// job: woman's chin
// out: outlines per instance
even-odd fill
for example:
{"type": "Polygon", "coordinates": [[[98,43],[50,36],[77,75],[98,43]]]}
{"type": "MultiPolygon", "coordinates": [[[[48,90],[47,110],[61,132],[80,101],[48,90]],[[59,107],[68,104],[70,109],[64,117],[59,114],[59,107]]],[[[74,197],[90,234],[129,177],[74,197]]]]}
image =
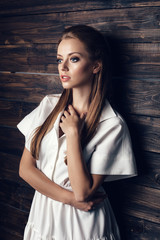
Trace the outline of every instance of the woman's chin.
{"type": "Polygon", "coordinates": [[[71,89],[73,87],[69,86],[68,86],[64,84],[64,86],[62,83],[62,87],[65,89],[71,89]]]}
{"type": "Polygon", "coordinates": [[[63,88],[66,89],[71,89],[73,86],[67,82],[61,82],[63,88]]]}

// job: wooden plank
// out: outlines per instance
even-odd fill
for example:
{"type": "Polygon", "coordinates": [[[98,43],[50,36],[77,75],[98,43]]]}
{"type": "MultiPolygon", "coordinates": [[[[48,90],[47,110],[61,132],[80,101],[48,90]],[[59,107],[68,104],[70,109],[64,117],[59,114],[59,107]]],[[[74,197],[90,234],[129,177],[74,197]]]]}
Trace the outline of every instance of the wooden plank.
{"type": "Polygon", "coordinates": [[[144,152],[139,152],[139,153],[136,157],[136,161],[138,169],[138,177],[132,179],[132,183],[143,186],[147,186],[151,188],[159,189],[160,191],[160,163],[159,165],[160,159],[160,154],[156,153],[148,152],[142,151],[144,152]]]}
{"type": "Polygon", "coordinates": [[[26,102],[39,103],[45,95],[54,93],[58,93],[62,92],[62,87],[59,78],[59,76],[54,75],[50,75],[28,74],[20,73],[22,74],[1,73],[0,74],[0,97],[4,99],[6,99],[26,102]]]}
{"type": "Polygon", "coordinates": [[[18,184],[22,186],[28,187],[29,185],[24,180],[19,177],[19,166],[21,155],[21,154],[18,156],[6,153],[0,152],[0,170],[1,174],[0,176],[0,180],[4,181],[8,181],[8,183],[12,182],[16,182],[18,184]]]}
{"type": "Polygon", "coordinates": [[[16,156],[21,156],[24,146],[24,137],[18,130],[18,129],[6,127],[0,127],[1,138],[0,139],[0,152],[5,153],[12,154],[16,156]]]}
{"type": "Polygon", "coordinates": [[[2,16],[19,15],[37,14],[41,13],[60,12],[81,11],[82,9],[85,10],[90,10],[115,8],[138,7],[153,7],[160,6],[160,1],[156,0],[152,1],[140,1],[129,0],[124,2],[123,0],[118,0],[114,1],[112,0],[108,0],[106,3],[106,0],[87,0],[89,1],[83,0],[75,0],[77,1],[70,0],[66,2],[65,0],[59,0],[55,5],[54,0],[52,4],[51,1],[47,0],[45,2],[41,0],[34,2],[30,0],[26,1],[25,2],[21,0],[17,1],[16,0],[12,1],[8,1],[1,1],[0,4],[0,12],[2,16]]]}
{"type": "MultiPolygon", "coordinates": [[[[141,80],[146,78],[149,79],[158,79],[159,81],[160,75],[159,68],[160,48],[160,44],[158,43],[122,43],[118,40],[114,39],[112,39],[111,45],[112,59],[113,77],[118,79],[115,83],[115,87],[116,89],[118,83],[118,85],[122,84],[119,80],[119,79],[124,79],[130,78],[135,79],[137,78],[141,80]]],[[[123,81],[124,84],[125,81],[123,80],[123,81]]]]}
{"type": "Polygon", "coordinates": [[[9,228],[7,227],[0,226],[0,239],[6,240],[10,239],[8,240],[22,240],[23,239],[22,235],[17,235],[17,233],[12,233],[11,229],[7,229],[9,228]]]}
{"type": "Polygon", "coordinates": [[[160,117],[160,82],[157,78],[157,80],[142,79],[130,79],[123,81],[125,80],[119,79],[115,79],[114,81],[113,79],[115,92],[116,100],[117,104],[120,105],[124,112],[141,115],[146,115],[151,116],[160,117]]]}
{"type": "Polygon", "coordinates": [[[137,185],[132,183],[132,179],[128,179],[130,180],[123,180],[115,182],[109,183],[111,184],[107,186],[107,191],[114,210],[117,216],[118,220],[120,215],[124,214],[148,221],[159,224],[160,222],[160,207],[159,203],[160,199],[160,190],[148,187],[137,185]]]}
{"type": "Polygon", "coordinates": [[[0,67],[1,71],[22,72],[39,72],[58,73],[57,68],[56,55],[55,44],[37,44],[29,45],[26,44],[22,45],[4,45],[6,46],[1,45],[0,48],[0,53],[2,56],[0,63],[0,67]]]}
{"type": "Polygon", "coordinates": [[[124,42],[159,42],[159,22],[157,16],[159,15],[160,7],[151,7],[147,8],[135,8],[113,9],[106,9],[104,10],[72,12],[66,13],[66,12],[36,15],[20,16],[5,18],[0,18],[0,36],[1,34],[0,44],[6,44],[10,45],[21,44],[46,43],[50,44],[53,43],[57,43],[60,36],[65,27],[81,23],[90,25],[115,38],[120,39],[124,42]]]}
{"type": "Polygon", "coordinates": [[[135,152],[139,153],[142,149],[143,150],[151,152],[155,152],[160,153],[160,143],[159,139],[160,133],[160,118],[148,117],[135,115],[131,115],[129,116],[128,117],[127,122],[130,130],[133,142],[133,145],[135,152]]]}
{"type": "Polygon", "coordinates": [[[22,235],[23,237],[23,233],[26,222],[27,222],[28,212],[22,211],[20,210],[5,204],[0,203],[0,212],[1,210],[0,219],[0,223],[1,227],[6,228],[4,229],[9,229],[12,234],[13,235],[17,235],[19,239],[22,235]]]}
{"type": "Polygon", "coordinates": [[[20,179],[19,174],[19,167],[20,157],[22,156],[17,156],[6,153],[4,153],[0,152],[0,170],[1,174],[0,179],[2,180],[15,181],[15,182],[23,184],[23,180],[20,179]]]}
{"type": "MultiPolygon", "coordinates": [[[[0,170],[1,174],[0,177],[0,181],[10,183],[12,184],[14,181],[17,185],[18,184],[22,187],[20,188],[26,187],[27,189],[25,192],[27,194],[26,197],[28,200],[28,187],[29,188],[31,189],[28,184],[24,180],[19,177],[19,166],[21,155],[20,156],[16,156],[11,154],[0,152],[0,170]]],[[[34,191],[30,190],[31,193],[34,191]]]]}
{"type": "Polygon", "coordinates": [[[134,79],[134,76],[139,75],[142,73],[146,72],[146,77],[148,73],[151,77],[155,76],[160,77],[159,67],[160,51],[160,45],[159,43],[155,44],[145,44],[147,43],[139,44],[134,43],[132,44],[125,44],[121,46],[120,47],[120,58],[121,58],[123,62],[121,66],[122,66],[122,71],[124,75],[131,75],[134,79]],[[151,73],[152,68],[152,66],[155,71],[155,73],[151,73]],[[137,71],[137,73],[134,72],[137,71]]]}
{"type": "MultiPolygon", "coordinates": [[[[113,50],[113,76],[117,77],[128,78],[157,78],[159,79],[160,75],[159,69],[160,47],[160,43],[130,43],[126,44],[115,41],[114,40],[111,47],[113,50]],[[115,43],[117,43],[115,50],[115,43]]],[[[28,53],[26,53],[27,45],[13,45],[0,46],[0,52],[1,56],[0,63],[0,67],[1,71],[22,72],[39,73],[37,72],[46,73],[52,73],[57,74],[56,49],[55,51],[56,46],[53,44],[42,44],[38,45],[28,45],[28,53]]]]}
{"type": "Polygon", "coordinates": [[[13,181],[12,182],[7,180],[0,180],[0,184],[1,186],[0,191],[0,195],[1,203],[6,204],[21,210],[24,211],[29,212],[32,200],[33,199],[34,189],[28,186],[22,185],[13,181]]]}
{"type": "Polygon", "coordinates": [[[121,226],[122,224],[121,231],[123,232],[122,239],[135,240],[143,239],[144,240],[158,240],[159,238],[160,229],[160,225],[155,223],[150,222],[145,220],[129,216],[124,216],[123,218],[122,216],[121,226]]]}
{"type": "Polygon", "coordinates": [[[133,186],[127,186],[127,190],[124,189],[127,195],[124,200],[124,207],[122,211],[129,215],[144,219],[155,223],[160,223],[160,208],[159,204],[160,198],[160,190],[154,189],[148,187],[144,187],[136,185],[131,185],[133,186]]]}
{"type": "Polygon", "coordinates": [[[29,113],[35,108],[37,107],[37,104],[32,103],[28,104],[23,102],[16,102],[10,101],[12,102],[1,100],[0,101],[0,113],[1,111],[0,118],[0,125],[2,125],[6,126],[6,122],[7,124],[7,126],[11,126],[16,127],[16,126],[22,119],[25,116],[29,113]]]}

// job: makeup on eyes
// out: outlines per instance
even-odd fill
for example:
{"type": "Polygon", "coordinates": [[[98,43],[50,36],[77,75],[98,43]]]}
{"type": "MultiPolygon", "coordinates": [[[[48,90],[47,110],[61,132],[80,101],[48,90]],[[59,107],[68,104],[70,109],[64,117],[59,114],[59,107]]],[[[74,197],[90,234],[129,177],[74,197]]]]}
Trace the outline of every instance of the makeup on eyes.
{"type": "MultiPolygon", "coordinates": [[[[80,59],[80,58],[76,56],[72,56],[69,60],[73,63],[75,63],[79,61],[80,59]]],[[[61,58],[57,58],[57,63],[59,64],[63,62],[63,59],[61,58]]]]}
{"type": "MultiPolygon", "coordinates": [[[[77,55],[83,56],[81,53],[77,52],[71,52],[73,53],[69,53],[68,55],[70,58],[71,62],[74,62],[72,63],[77,62],[81,59],[77,56],[74,56],[74,54],[79,54],[77,55]]],[[[62,62],[63,60],[63,56],[61,54],[57,54],[57,62],[58,64],[62,62]]]]}

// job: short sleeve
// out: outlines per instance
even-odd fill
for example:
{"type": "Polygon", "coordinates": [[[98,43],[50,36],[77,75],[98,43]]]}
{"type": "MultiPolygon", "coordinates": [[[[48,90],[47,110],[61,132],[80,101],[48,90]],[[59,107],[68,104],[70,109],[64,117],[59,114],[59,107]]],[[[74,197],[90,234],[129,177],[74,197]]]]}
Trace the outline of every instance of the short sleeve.
{"type": "Polygon", "coordinates": [[[49,95],[45,97],[44,97],[40,103],[38,107],[36,107],[33,111],[23,118],[21,122],[16,126],[25,137],[25,146],[30,152],[30,145],[33,134],[36,128],[43,124],[43,123],[49,115],[55,106],[58,101],[59,97],[59,95],[49,95]]]}
{"type": "Polygon", "coordinates": [[[126,124],[121,118],[115,117],[101,123],[97,133],[98,143],[97,143],[94,151],[90,160],[90,173],[95,174],[106,175],[105,181],[109,181],[118,180],[138,175],[137,173],[134,155],[132,150],[132,146],[130,137],[128,129],[126,124]]]}

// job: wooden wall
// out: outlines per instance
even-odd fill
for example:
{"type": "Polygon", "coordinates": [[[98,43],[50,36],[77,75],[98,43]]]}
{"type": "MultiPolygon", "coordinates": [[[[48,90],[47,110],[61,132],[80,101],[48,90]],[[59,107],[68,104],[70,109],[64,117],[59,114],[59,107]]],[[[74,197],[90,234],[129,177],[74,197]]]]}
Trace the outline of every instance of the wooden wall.
{"type": "Polygon", "coordinates": [[[156,240],[160,239],[160,124],[160,7],[160,1],[132,0],[87,0],[69,0],[49,1],[51,0],[24,1],[20,0],[8,1],[1,0],[0,5],[0,109],[0,169],[0,240],[22,240],[23,231],[27,218],[34,190],[18,177],[18,167],[24,143],[23,137],[16,128],[17,123],[36,106],[45,95],[51,93],[58,93],[62,90],[58,80],[56,61],[56,42],[65,27],[81,23],[90,25],[100,30],[109,37],[112,49],[114,86],[118,108],[125,117],[131,132],[139,174],[136,178],[116,182],[106,187],[119,223],[122,235],[122,240],[156,240]]]}

